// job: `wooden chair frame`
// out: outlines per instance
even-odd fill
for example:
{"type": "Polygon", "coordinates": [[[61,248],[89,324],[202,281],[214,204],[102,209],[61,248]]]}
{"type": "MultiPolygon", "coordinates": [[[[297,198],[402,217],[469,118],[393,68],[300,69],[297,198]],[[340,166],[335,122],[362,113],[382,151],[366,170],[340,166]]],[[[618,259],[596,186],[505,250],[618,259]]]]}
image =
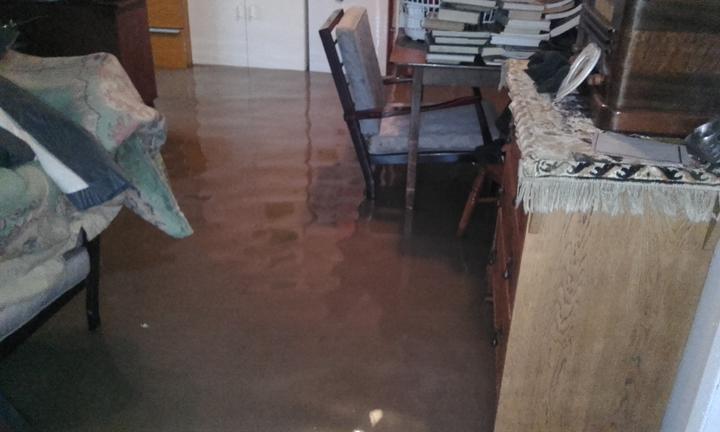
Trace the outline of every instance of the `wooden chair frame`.
{"type": "MultiPolygon", "coordinates": [[[[345,121],[348,127],[356,154],[361,167],[366,186],[366,196],[371,200],[375,198],[374,167],[378,165],[402,165],[407,163],[407,153],[375,154],[369,154],[368,145],[360,127],[360,120],[367,119],[380,119],[395,116],[410,114],[410,107],[399,107],[389,111],[379,110],[360,110],[356,109],[337,49],[337,40],[333,38],[332,33],[344,15],[344,10],[338,9],[328,18],[319,31],[320,36],[330,67],[332,75],[341,103],[345,121]]],[[[469,151],[428,151],[418,153],[418,163],[444,163],[477,162],[477,153],[474,149],[469,151]]],[[[489,137],[486,119],[481,104],[482,99],[478,90],[474,96],[459,98],[436,104],[423,106],[420,110],[424,112],[466,105],[475,105],[478,112],[478,118],[485,138],[489,137]]],[[[384,85],[407,84],[413,83],[411,78],[384,78],[384,85]]]]}

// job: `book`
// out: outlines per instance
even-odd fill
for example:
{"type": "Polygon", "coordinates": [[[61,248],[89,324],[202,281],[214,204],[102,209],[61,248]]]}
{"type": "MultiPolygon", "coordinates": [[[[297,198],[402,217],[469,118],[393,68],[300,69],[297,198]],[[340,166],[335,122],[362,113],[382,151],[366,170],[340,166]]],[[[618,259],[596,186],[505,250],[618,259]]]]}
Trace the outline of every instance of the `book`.
{"type": "Polygon", "coordinates": [[[443,31],[462,32],[465,28],[466,24],[459,22],[443,20],[433,17],[429,17],[424,19],[422,24],[423,28],[435,31],[439,30],[443,31]]]}
{"type": "Polygon", "coordinates": [[[532,20],[538,20],[542,19],[542,11],[531,11],[511,10],[507,11],[509,19],[532,20]]]}
{"type": "Polygon", "coordinates": [[[552,9],[566,7],[573,7],[574,5],[575,0],[556,0],[558,1],[550,2],[546,3],[543,5],[546,10],[548,9],[552,9]]]}
{"type": "Polygon", "coordinates": [[[500,34],[492,37],[490,42],[494,45],[508,46],[525,47],[538,47],[541,41],[544,40],[549,39],[549,37],[544,38],[538,37],[526,37],[529,36],[537,36],[535,35],[529,35],[507,34],[500,34]]]}
{"type": "Polygon", "coordinates": [[[444,8],[440,8],[437,16],[439,20],[453,21],[462,23],[471,24],[475,25],[479,23],[480,19],[480,13],[478,12],[464,11],[444,8]]]}
{"type": "Polygon", "coordinates": [[[544,13],[557,13],[566,11],[575,8],[575,0],[564,0],[553,3],[549,3],[544,5],[544,13]]]}
{"type": "Polygon", "coordinates": [[[508,47],[488,46],[490,47],[485,47],[481,53],[481,60],[487,65],[502,65],[509,59],[513,59],[528,60],[536,51],[536,49],[531,47],[508,47]]]}
{"type": "Polygon", "coordinates": [[[476,56],[474,55],[450,54],[431,53],[427,53],[427,62],[430,63],[454,64],[465,63],[474,63],[476,56]]]}
{"type": "Polygon", "coordinates": [[[492,33],[485,31],[453,31],[439,30],[435,30],[431,32],[433,37],[454,37],[475,38],[486,39],[490,37],[492,33]]]}
{"type": "Polygon", "coordinates": [[[578,15],[574,17],[566,20],[555,27],[551,29],[550,34],[549,32],[550,37],[555,37],[561,35],[574,28],[578,26],[580,22],[580,16],[578,15]]]}
{"type": "Polygon", "coordinates": [[[530,30],[538,32],[541,31],[550,31],[551,22],[548,20],[529,20],[509,19],[504,15],[498,14],[496,18],[498,22],[502,23],[505,27],[505,31],[513,32],[509,29],[524,30],[530,30]]]}
{"type": "Polygon", "coordinates": [[[471,7],[479,7],[487,9],[491,9],[496,7],[497,3],[495,0],[443,0],[441,6],[441,7],[447,5],[460,9],[470,6],[471,7]]]}
{"type": "Polygon", "coordinates": [[[486,44],[488,40],[487,38],[483,39],[479,38],[471,38],[449,37],[435,37],[433,42],[436,44],[459,45],[481,46],[486,44]]]}
{"type": "Polygon", "coordinates": [[[513,10],[532,11],[536,11],[543,12],[545,6],[531,3],[511,2],[503,2],[501,8],[507,10],[513,10]]]}
{"type": "Polygon", "coordinates": [[[573,16],[579,14],[582,10],[583,6],[582,3],[576,7],[572,9],[562,12],[546,14],[544,17],[547,20],[552,20],[561,19],[573,16]]]}
{"type": "Polygon", "coordinates": [[[482,47],[478,46],[447,45],[442,45],[432,44],[428,46],[428,51],[432,53],[438,53],[461,54],[469,54],[476,55],[481,53],[482,47]]]}

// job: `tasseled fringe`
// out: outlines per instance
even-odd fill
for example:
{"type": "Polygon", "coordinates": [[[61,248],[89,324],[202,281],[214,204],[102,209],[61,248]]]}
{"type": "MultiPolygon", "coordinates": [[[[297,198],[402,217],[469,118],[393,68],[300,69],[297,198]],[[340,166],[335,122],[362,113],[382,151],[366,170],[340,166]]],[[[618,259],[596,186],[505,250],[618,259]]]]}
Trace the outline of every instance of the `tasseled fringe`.
{"type": "Polygon", "coordinates": [[[587,180],[541,177],[526,178],[521,175],[517,201],[517,206],[522,204],[526,213],[550,213],[556,211],[575,213],[601,212],[613,215],[628,213],[635,215],[658,212],[673,217],[683,216],[695,223],[719,219],[717,209],[720,192],[717,186],[703,186],[611,181],[596,179],[587,180]]]}

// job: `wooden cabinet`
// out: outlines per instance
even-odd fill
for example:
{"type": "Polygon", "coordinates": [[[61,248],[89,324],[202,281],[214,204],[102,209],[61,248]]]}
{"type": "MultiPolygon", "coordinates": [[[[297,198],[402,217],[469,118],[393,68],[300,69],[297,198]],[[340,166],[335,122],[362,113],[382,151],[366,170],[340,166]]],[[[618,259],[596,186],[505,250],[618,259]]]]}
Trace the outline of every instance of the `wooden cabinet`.
{"type": "Polygon", "coordinates": [[[192,65],[192,61],[187,0],[148,0],[148,13],[154,62],[156,67],[161,68],[179,69],[186,68],[192,65]]]}
{"type": "Polygon", "coordinates": [[[506,147],[500,198],[497,219],[494,244],[488,269],[489,281],[492,290],[495,333],[493,341],[496,349],[496,386],[499,394],[502,378],[513,307],[516,292],[527,218],[522,209],[515,206],[515,194],[517,190],[517,171],[520,155],[519,149],[514,144],[506,147]]]}
{"type": "Polygon", "coordinates": [[[148,21],[145,0],[60,0],[49,2],[45,0],[0,0],[0,16],[20,22],[28,21],[21,28],[21,38],[18,42],[18,50],[25,53],[41,56],[70,56],[85,55],[102,51],[112,53],[118,58],[145,102],[151,106],[157,96],[156,83],[148,31],[148,21]]]}
{"type": "Polygon", "coordinates": [[[555,213],[526,215],[513,204],[517,189],[519,149],[512,144],[507,153],[492,259],[488,273],[493,295],[497,336],[498,408],[494,432],[533,432],[660,431],[660,426],[717,240],[713,223],[693,223],[683,218],[656,214],[555,213]]]}

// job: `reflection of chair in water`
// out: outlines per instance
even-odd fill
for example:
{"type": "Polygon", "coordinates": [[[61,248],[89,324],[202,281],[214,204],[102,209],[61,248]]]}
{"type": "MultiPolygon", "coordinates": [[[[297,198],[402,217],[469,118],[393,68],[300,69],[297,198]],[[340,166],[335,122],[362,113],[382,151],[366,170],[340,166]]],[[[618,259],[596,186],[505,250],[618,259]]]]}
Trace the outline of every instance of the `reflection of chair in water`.
{"type": "MultiPolygon", "coordinates": [[[[374,170],[379,165],[406,165],[409,128],[409,106],[387,105],[385,85],[409,83],[408,79],[382,78],[375,51],[367,11],[363,8],[353,7],[344,12],[340,10],[334,12],[320,30],[320,34],[330,66],[343,109],[344,115],[363,174],[368,198],[375,199],[374,170]],[[337,38],[333,39],[333,30],[337,38]]],[[[494,141],[498,139],[497,130],[486,125],[493,123],[486,120],[485,115],[493,112],[493,108],[478,97],[461,98],[423,107],[422,124],[420,132],[418,162],[425,163],[484,162],[498,158],[488,157],[491,153],[496,156],[500,154],[494,141]]],[[[473,190],[479,190],[482,184],[477,182],[473,190]]],[[[487,176],[483,174],[477,177],[482,181],[487,176]]]]}

